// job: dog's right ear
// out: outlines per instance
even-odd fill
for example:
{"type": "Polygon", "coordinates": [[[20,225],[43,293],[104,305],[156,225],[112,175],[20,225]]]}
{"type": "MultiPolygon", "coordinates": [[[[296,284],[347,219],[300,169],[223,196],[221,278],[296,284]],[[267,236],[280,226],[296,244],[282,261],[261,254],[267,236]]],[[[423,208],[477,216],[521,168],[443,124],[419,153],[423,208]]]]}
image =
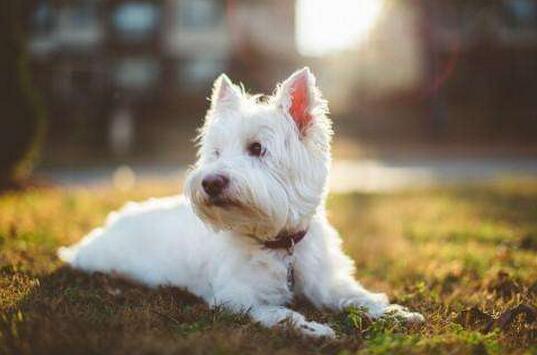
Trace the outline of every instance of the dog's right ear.
{"type": "Polygon", "coordinates": [[[226,74],[221,74],[215,81],[213,85],[213,89],[211,97],[211,110],[215,111],[223,109],[231,109],[238,108],[242,95],[240,89],[235,85],[231,81],[226,74]]]}

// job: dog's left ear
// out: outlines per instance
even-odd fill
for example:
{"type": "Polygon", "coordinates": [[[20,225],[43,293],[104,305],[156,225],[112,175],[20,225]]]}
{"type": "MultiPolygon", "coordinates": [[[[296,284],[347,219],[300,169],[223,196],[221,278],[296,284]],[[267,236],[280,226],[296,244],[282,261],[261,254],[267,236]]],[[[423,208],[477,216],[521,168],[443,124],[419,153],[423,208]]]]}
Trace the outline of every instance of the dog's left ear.
{"type": "Polygon", "coordinates": [[[326,105],[319,91],[316,86],[316,79],[308,67],[306,67],[295,72],[279,86],[276,95],[276,103],[283,111],[291,117],[296,124],[301,134],[305,134],[316,114],[324,113],[326,105]]]}

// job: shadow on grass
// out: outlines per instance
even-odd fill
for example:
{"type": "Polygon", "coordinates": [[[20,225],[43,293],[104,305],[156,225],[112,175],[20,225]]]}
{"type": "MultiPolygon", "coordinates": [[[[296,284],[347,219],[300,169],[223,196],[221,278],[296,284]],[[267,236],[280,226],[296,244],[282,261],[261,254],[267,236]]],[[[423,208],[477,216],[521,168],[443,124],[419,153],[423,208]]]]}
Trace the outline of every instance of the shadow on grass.
{"type": "MultiPolygon", "coordinates": [[[[210,353],[271,353],[283,349],[292,353],[325,351],[334,353],[344,349],[356,349],[362,343],[353,338],[335,342],[302,338],[290,330],[265,329],[251,322],[246,315],[227,312],[223,308],[211,309],[201,300],[187,292],[173,287],[150,289],[128,281],[101,274],[87,275],[64,266],[49,275],[39,278],[39,284],[32,288],[14,307],[10,307],[0,318],[0,354],[99,354],[103,353],[124,354],[171,353],[205,354],[210,353]]],[[[306,303],[301,302],[294,307],[321,321],[327,318],[306,303]]],[[[8,270],[3,271],[7,272],[20,273],[8,270]]]]}

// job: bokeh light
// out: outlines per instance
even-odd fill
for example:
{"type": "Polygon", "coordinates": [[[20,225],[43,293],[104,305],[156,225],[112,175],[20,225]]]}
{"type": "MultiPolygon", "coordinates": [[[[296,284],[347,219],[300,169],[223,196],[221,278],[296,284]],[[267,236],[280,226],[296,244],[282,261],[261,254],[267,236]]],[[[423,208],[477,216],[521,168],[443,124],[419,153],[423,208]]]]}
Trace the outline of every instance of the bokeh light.
{"type": "Polygon", "coordinates": [[[297,5],[297,44],[299,52],[304,55],[320,56],[330,52],[348,48],[362,41],[373,26],[381,13],[383,6],[383,0],[298,0],[297,5]]]}

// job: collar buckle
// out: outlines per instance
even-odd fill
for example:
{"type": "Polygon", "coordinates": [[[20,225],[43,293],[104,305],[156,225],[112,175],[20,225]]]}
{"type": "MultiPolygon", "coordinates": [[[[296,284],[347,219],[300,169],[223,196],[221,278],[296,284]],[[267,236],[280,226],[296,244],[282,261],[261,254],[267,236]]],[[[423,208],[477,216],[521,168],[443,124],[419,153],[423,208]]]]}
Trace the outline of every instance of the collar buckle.
{"type": "Polygon", "coordinates": [[[290,245],[288,246],[287,251],[289,255],[293,255],[295,246],[295,239],[292,237],[290,236],[288,237],[290,245]]]}

